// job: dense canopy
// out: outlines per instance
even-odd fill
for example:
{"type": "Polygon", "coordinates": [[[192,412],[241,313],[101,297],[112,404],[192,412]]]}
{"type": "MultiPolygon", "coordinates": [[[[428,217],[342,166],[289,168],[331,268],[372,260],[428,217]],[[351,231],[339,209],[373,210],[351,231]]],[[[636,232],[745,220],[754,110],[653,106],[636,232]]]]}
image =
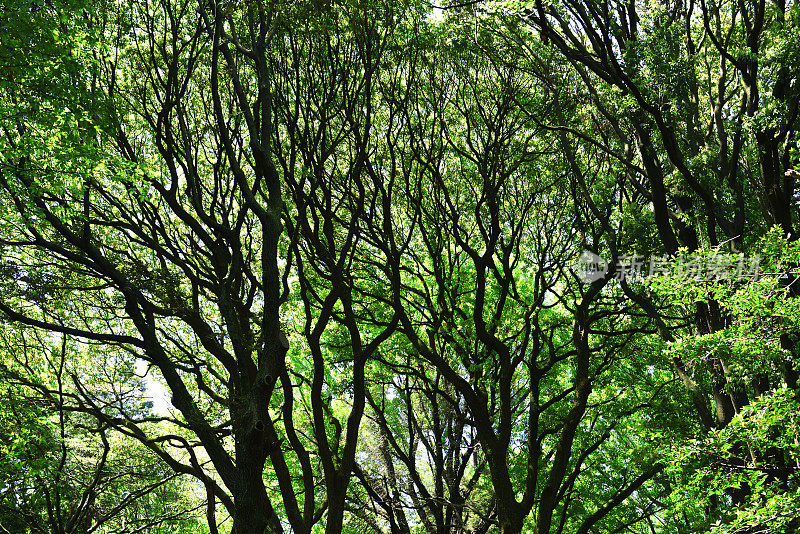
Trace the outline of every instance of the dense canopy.
{"type": "Polygon", "coordinates": [[[788,533],[800,530],[800,235],[796,181],[800,176],[800,4],[792,0],[560,0],[459,2],[207,0],[6,0],[0,14],[0,533],[440,533],[788,533]]]}

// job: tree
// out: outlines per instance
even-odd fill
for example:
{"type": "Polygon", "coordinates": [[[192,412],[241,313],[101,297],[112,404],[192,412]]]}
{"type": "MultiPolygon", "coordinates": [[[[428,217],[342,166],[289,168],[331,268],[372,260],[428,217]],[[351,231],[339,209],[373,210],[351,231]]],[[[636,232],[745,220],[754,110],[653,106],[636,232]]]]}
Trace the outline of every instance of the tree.
{"type": "MultiPolygon", "coordinates": [[[[641,236],[621,253],[676,255],[701,249],[762,254],[757,241],[774,225],[793,241],[796,237],[793,199],[796,161],[798,56],[796,46],[785,38],[797,28],[797,6],[780,2],[696,3],[679,2],[646,6],[635,3],[578,1],[561,3],[535,2],[517,14],[544,42],[571,64],[592,112],[580,122],[549,125],[553,131],[568,132],[578,142],[599,147],[615,159],[633,209],[645,210],[645,225],[628,225],[621,233],[641,236]],[[656,232],[658,246],[645,238],[656,232]],[[590,120],[592,129],[580,128],[590,120]]],[[[725,301],[732,294],[721,283],[700,285],[692,294],[694,301],[677,310],[659,305],[664,293],[654,295],[645,288],[627,287],[626,292],[639,308],[650,315],[666,342],[685,342],[699,351],[673,351],[673,368],[691,397],[702,432],[723,431],[736,418],[739,425],[744,408],[780,383],[796,389],[792,326],[773,321],[770,333],[763,334],[763,342],[783,347],[770,357],[775,363],[755,376],[744,371],[753,354],[724,350],[725,343],[738,347],[743,324],[752,324],[748,311],[725,301]],[[693,322],[693,331],[680,327],[693,322]]],[[[729,503],[719,500],[709,508],[711,515],[729,521],[729,509],[748,504],[753,491],[746,482],[733,484],[729,503]]],[[[758,461],[744,440],[732,452],[740,475],[758,461]]],[[[787,274],[782,283],[790,288],[795,285],[790,265],[784,264],[779,271],[787,274]]],[[[686,289],[671,287],[670,297],[684,297],[686,289]]],[[[703,262],[713,262],[717,256],[705,256],[703,262]]]]}
{"type": "Polygon", "coordinates": [[[145,529],[151,532],[188,532],[197,527],[195,512],[202,504],[193,503],[183,479],[160,463],[157,457],[132,440],[121,439],[103,419],[94,418],[84,403],[72,403],[81,391],[99,404],[104,415],[113,412],[116,404],[134,412],[147,413],[149,408],[137,396],[143,389],[123,366],[107,361],[103,369],[107,380],[105,384],[79,370],[81,360],[64,337],[55,347],[33,332],[25,333],[6,327],[3,332],[3,358],[0,364],[0,376],[3,380],[0,443],[3,487],[0,491],[0,526],[5,533],[77,534],[99,530],[106,532],[126,532],[145,529]],[[78,386],[78,372],[87,383],[78,386]]]}
{"type": "MultiPolygon", "coordinates": [[[[394,532],[405,532],[412,510],[418,522],[437,530],[483,531],[496,523],[499,532],[520,532],[534,509],[532,527],[543,533],[562,528],[569,517],[572,528],[587,532],[660,470],[659,464],[624,474],[608,492],[599,492],[596,509],[572,500],[572,491],[601,467],[605,444],[629,414],[614,403],[616,399],[594,400],[593,387],[602,399],[614,388],[610,370],[629,340],[610,323],[619,295],[600,296],[610,276],[584,288],[568,270],[578,255],[575,239],[561,228],[573,211],[597,209],[590,201],[566,196],[571,189],[592,196],[582,176],[572,179],[555,151],[550,150],[531,116],[548,114],[549,96],[536,97],[541,88],[512,47],[478,57],[477,50],[491,35],[480,33],[477,43],[470,43],[471,33],[452,31],[440,39],[421,31],[409,48],[409,66],[385,82],[384,90],[392,99],[386,127],[387,151],[373,155],[369,167],[373,183],[386,184],[377,197],[403,209],[358,221],[360,232],[383,253],[381,266],[390,292],[370,292],[370,299],[385,301],[399,320],[398,331],[404,339],[393,357],[381,349],[390,366],[401,371],[408,381],[386,380],[371,402],[379,435],[376,448],[383,460],[359,477],[374,504],[394,532]],[[488,501],[473,489],[484,473],[492,493],[488,501]],[[475,479],[464,476],[472,453],[476,457],[475,479]],[[475,520],[465,525],[463,516],[474,509],[475,520]],[[430,407],[430,419],[420,415],[420,406],[430,407]],[[419,460],[425,450],[430,468],[419,460]],[[414,371],[428,365],[432,372],[414,371]],[[395,470],[395,482],[386,479],[395,470]]],[[[609,233],[597,222],[595,246],[609,233]]],[[[334,205],[344,204],[334,193],[334,205]]]]}
{"type": "MultiPolygon", "coordinates": [[[[339,530],[364,399],[358,392],[339,459],[338,443],[330,445],[321,392],[328,363],[321,359],[319,335],[326,329],[337,301],[348,308],[348,298],[334,282],[320,316],[308,315],[315,361],[313,385],[313,450],[322,457],[322,499],[316,499],[318,475],[292,426],[292,383],[286,366],[287,334],[281,331],[280,306],[288,297],[289,261],[281,284],[279,256],[290,259],[280,245],[285,214],[294,228],[308,221],[292,222],[286,205],[277,153],[289,152],[292,166],[299,147],[291,142],[299,118],[280,114],[273,80],[286,71],[282,50],[294,52],[295,74],[321,67],[336,89],[341,83],[358,101],[370,93],[361,86],[360,76],[378,65],[371,38],[352,47],[346,42],[363,29],[386,34],[404,13],[384,4],[377,18],[364,19],[361,3],[333,13],[323,8],[279,4],[238,6],[182,2],[163,2],[124,9],[108,4],[93,17],[81,5],[9,6],[7,25],[19,43],[28,29],[37,28],[28,50],[36,69],[14,64],[7,72],[2,159],[3,209],[14,215],[5,219],[1,241],[9,279],[0,308],[7,320],[115,347],[146,362],[165,381],[178,414],[167,419],[186,434],[166,440],[133,413],[112,418],[95,410],[100,422],[139,440],[178,473],[191,474],[205,485],[210,501],[219,501],[232,517],[234,533],[284,530],[264,483],[263,472],[269,458],[289,526],[305,533],[326,513],[328,530],[339,530]],[[271,411],[273,393],[280,382],[283,406],[271,411]],[[350,71],[336,72],[338,60],[353,61],[350,71]],[[286,461],[289,451],[300,461],[299,473],[286,461]],[[53,285],[60,289],[58,301],[51,300],[53,285]],[[308,49],[332,52],[317,58],[308,49]],[[304,479],[299,489],[294,484],[296,475],[304,479]]],[[[348,310],[356,387],[363,382],[363,362],[384,334],[362,345],[348,310]]],[[[297,77],[288,81],[300,84],[295,109],[316,113],[318,80],[297,77]]],[[[365,132],[356,124],[345,134],[356,143],[365,132]]],[[[348,122],[353,120],[354,102],[342,99],[348,122]]],[[[300,190],[294,206],[303,206],[300,190]]]]}
{"type": "MultiPolygon", "coordinates": [[[[0,180],[0,248],[3,276],[0,315],[24,336],[63,340],[74,359],[53,385],[17,360],[6,377],[81,425],[20,416],[20,420],[101,440],[134,439],[176,474],[190,475],[205,489],[208,531],[216,533],[229,515],[232,533],[342,531],[578,532],[696,528],[702,507],[727,526],[754,529],[795,488],[793,433],[778,427],[766,443],[752,425],[792,411],[793,397],[777,394],[779,380],[795,390],[793,299],[774,296],[795,286],[792,246],[764,233],[773,224],[794,241],[792,206],[795,149],[797,53],[784,38],[796,27],[796,5],[746,3],[652,6],[576,0],[560,4],[479,2],[451,7],[441,22],[431,21],[429,5],[389,2],[203,2],[161,0],[130,6],[73,2],[13,3],[3,8],[0,180]],[[708,259],[725,247],[777,257],[775,285],[646,283],[625,277],[624,257],[695,253],[708,259]],[[129,386],[137,369],[166,387],[173,408],[154,414],[141,407],[129,386]],[[772,343],[766,381],[746,374],[753,355],[736,343],[772,343]],[[705,500],[684,490],[710,473],[725,473],[718,497],[705,500]],[[589,252],[610,259],[606,272],[586,280],[573,267],[589,252]],[[691,494],[684,521],[668,517],[671,499],[691,494]],[[693,446],[704,451],[684,473],[674,461],[693,446]],[[755,520],[742,511],[764,497],[771,502],[755,520]],[[114,374],[98,378],[110,361],[114,374]],[[756,314],[747,303],[764,302],[756,314]]],[[[97,473],[103,473],[115,448],[99,445],[97,473]]]]}
{"type": "MultiPolygon", "coordinates": [[[[268,400],[284,364],[285,338],[280,334],[278,308],[280,289],[277,260],[282,206],[280,184],[261,141],[270,134],[268,86],[265,71],[236,61],[247,56],[234,50],[223,19],[260,16],[261,33],[252,34],[251,45],[262,55],[276,16],[253,6],[240,15],[212,5],[162,3],[127,12],[108,5],[93,18],[78,5],[60,4],[31,9],[23,3],[8,10],[16,22],[28,14],[43,26],[32,43],[30,60],[40,69],[12,68],[7,75],[5,106],[17,112],[5,114],[2,169],[3,205],[17,216],[3,221],[4,261],[16,267],[0,307],[9,320],[97,342],[104,342],[141,357],[164,377],[191,441],[178,441],[187,463],[159,446],[159,436],[149,436],[135,420],[102,421],[139,439],[178,472],[195,475],[234,518],[234,532],[282,531],[260,476],[266,459],[277,446],[268,400]],[[60,285],[64,300],[58,303],[31,296],[30,272],[41,276],[38,283],[60,285]],[[242,68],[260,89],[255,111],[245,98],[242,68]],[[243,111],[253,136],[243,144],[239,125],[228,118],[243,111]],[[201,446],[214,469],[210,473],[193,452],[201,446]],[[204,408],[210,401],[227,410],[228,417],[204,408]],[[230,436],[235,444],[231,455],[225,445],[230,436]],[[240,165],[248,165],[253,175],[245,175],[240,165]],[[92,38],[72,40],[76,33],[92,38]],[[131,38],[149,34],[146,42],[131,38]],[[174,333],[189,330],[193,338],[174,333]]],[[[18,40],[29,26],[8,23],[18,40]]]]}

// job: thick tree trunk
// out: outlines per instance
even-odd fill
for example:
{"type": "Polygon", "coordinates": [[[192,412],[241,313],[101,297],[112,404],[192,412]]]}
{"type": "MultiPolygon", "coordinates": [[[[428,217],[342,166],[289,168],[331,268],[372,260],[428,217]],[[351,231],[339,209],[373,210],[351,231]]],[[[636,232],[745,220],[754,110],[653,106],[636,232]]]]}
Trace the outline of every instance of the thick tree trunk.
{"type": "Polygon", "coordinates": [[[235,513],[231,534],[283,534],[283,527],[268,498],[263,481],[263,462],[254,461],[244,458],[237,462],[241,486],[234,497],[235,513]]]}

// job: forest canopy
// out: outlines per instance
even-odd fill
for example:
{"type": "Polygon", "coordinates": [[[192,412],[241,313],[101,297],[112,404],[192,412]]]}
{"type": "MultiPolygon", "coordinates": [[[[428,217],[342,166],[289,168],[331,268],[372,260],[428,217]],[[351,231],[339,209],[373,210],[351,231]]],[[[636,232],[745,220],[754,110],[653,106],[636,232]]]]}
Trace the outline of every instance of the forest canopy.
{"type": "Polygon", "coordinates": [[[560,0],[455,2],[206,0],[6,0],[0,14],[0,534],[174,533],[243,534],[306,533],[792,533],[800,529],[800,360],[800,236],[796,182],[800,175],[800,6],[793,0],[560,0]]]}

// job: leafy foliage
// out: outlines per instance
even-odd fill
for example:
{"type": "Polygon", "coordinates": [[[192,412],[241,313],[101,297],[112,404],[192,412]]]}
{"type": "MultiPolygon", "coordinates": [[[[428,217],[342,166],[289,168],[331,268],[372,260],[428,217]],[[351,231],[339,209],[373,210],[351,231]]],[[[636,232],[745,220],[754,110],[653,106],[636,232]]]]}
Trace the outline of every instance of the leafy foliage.
{"type": "Polygon", "coordinates": [[[0,318],[3,322],[0,524],[8,532],[229,531],[233,534],[276,532],[576,532],[790,532],[798,527],[797,356],[800,338],[796,181],[800,58],[795,37],[800,19],[797,2],[486,1],[441,6],[391,1],[325,2],[156,0],[131,4],[83,0],[9,1],[0,8],[0,318]],[[607,269],[591,280],[581,279],[579,263],[591,254],[608,259],[607,269]]]}

